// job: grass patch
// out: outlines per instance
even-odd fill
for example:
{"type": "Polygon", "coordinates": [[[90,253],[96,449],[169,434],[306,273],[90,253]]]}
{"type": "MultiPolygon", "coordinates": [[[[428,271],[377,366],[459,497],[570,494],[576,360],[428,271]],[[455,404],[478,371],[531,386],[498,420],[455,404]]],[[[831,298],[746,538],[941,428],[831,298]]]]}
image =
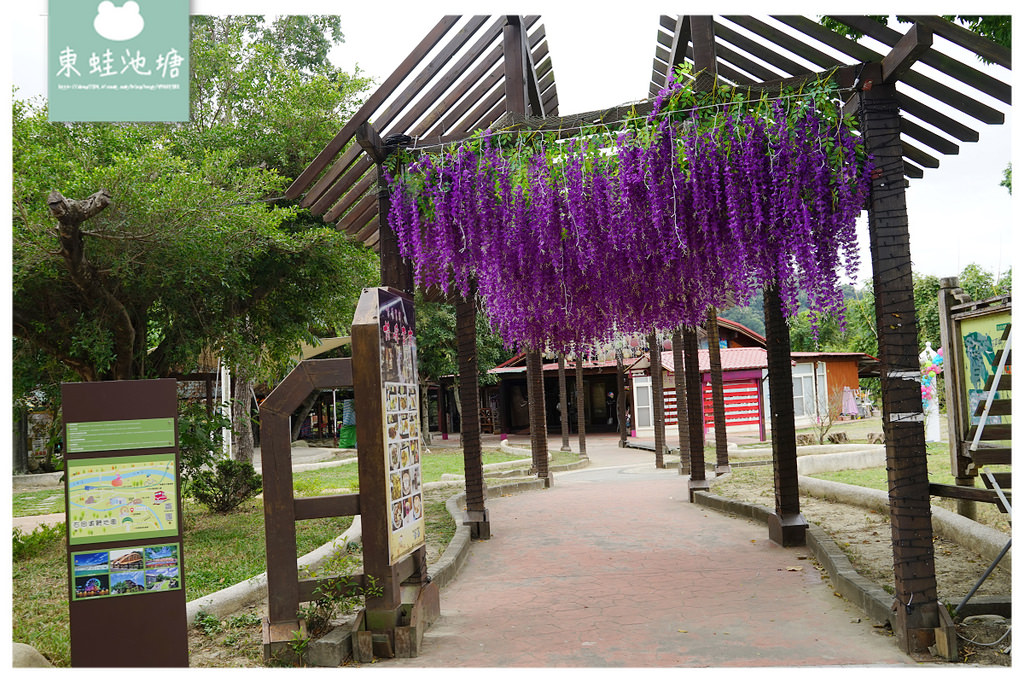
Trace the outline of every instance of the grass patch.
{"type": "Polygon", "coordinates": [[[23,491],[14,494],[12,504],[12,517],[18,517],[61,513],[65,513],[64,488],[49,488],[38,490],[23,491]]]}
{"type": "MultiPolygon", "coordinates": [[[[341,490],[358,491],[358,463],[348,463],[334,467],[295,473],[293,477],[293,487],[298,495],[307,496],[327,495],[341,490]]],[[[464,475],[464,458],[461,450],[456,451],[445,449],[423,454],[421,458],[421,474],[423,483],[440,481],[444,474],[464,475]]],[[[495,450],[489,450],[482,453],[483,464],[499,463],[523,459],[523,456],[495,450]]],[[[578,459],[573,455],[571,461],[578,459]]]]}
{"type": "MultiPolygon", "coordinates": [[[[12,573],[12,640],[32,645],[57,667],[70,667],[65,528],[63,524],[17,538],[12,573]]],[[[263,501],[256,499],[247,502],[229,514],[211,513],[188,499],[183,505],[185,600],[190,601],[258,575],[266,570],[263,501]]],[[[302,496],[321,495],[340,488],[358,489],[355,463],[295,475],[297,493],[302,496]]],[[[443,549],[455,534],[456,524],[446,512],[444,501],[461,486],[455,483],[450,490],[425,493],[426,534],[429,541],[443,549]]],[[[351,517],[299,521],[296,526],[298,556],[303,555],[335,538],[350,526],[351,517]]],[[[464,474],[462,451],[425,454],[423,458],[424,481],[438,481],[444,473],[464,474]]],[[[15,514],[55,495],[60,503],[53,512],[64,512],[63,489],[21,492],[16,495],[15,514]]],[[[524,456],[487,450],[483,455],[484,463],[522,460],[524,456]]],[[[574,462],[578,459],[574,453],[552,455],[551,464],[574,462]]],[[[20,514],[43,514],[34,510],[20,514]]]]}
{"type": "MultiPolygon", "coordinates": [[[[31,644],[57,667],[70,667],[67,580],[67,566],[64,525],[60,525],[61,533],[54,533],[51,528],[22,537],[22,545],[31,545],[31,551],[22,553],[12,565],[12,636],[14,641],[31,644]]],[[[249,501],[232,513],[225,515],[210,513],[187,500],[184,507],[185,600],[190,601],[265,572],[264,519],[262,501],[249,501]]],[[[300,557],[337,536],[350,526],[351,517],[301,521],[297,525],[297,546],[300,557]]]]}

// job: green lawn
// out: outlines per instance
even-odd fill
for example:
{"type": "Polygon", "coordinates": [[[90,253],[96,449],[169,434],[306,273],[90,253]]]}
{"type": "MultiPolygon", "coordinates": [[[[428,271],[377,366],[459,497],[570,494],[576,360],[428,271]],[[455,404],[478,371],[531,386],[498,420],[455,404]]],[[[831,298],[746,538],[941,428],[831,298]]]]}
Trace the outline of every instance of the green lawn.
{"type": "MultiPolygon", "coordinates": [[[[64,527],[63,523],[55,528],[48,527],[27,537],[16,532],[12,565],[12,611],[13,641],[31,644],[58,667],[70,667],[70,648],[68,631],[67,566],[64,527]]],[[[185,600],[190,601],[265,572],[265,551],[263,501],[256,498],[229,514],[212,514],[189,500],[185,500],[183,526],[185,577],[185,600]]],[[[295,474],[295,490],[301,496],[323,495],[339,488],[358,489],[355,463],[295,474]]],[[[297,522],[297,554],[301,556],[337,537],[351,524],[351,518],[330,518],[297,522]]],[[[14,515],[40,514],[64,511],[63,488],[15,494],[14,515]]],[[[448,449],[423,455],[423,481],[438,481],[444,473],[463,474],[463,452],[448,449]]],[[[426,503],[427,534],[431,541],[444,547],[454,534],[455,524],[448,515],[442,499],[426,503]]],[[[522,460],[523,456],[488,450],[482,455],[485,463],[522,460]]],[[[553,454],[552,464],[576,462],[576,454],[553,454]]]]}

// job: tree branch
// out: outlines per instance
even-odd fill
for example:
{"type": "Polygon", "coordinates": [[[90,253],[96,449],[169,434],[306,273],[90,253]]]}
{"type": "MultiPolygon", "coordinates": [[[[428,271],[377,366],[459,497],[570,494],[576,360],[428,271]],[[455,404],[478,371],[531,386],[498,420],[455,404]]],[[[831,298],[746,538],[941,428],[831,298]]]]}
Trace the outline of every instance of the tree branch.
{"type": "Polygon", "coordinates": [[[58,190],[51,191],[47,199],[50,212],[58,220],[58,239],[61,254],[67,267],[71,281],[85,296],[88,301],[102,301],[111,306],[116,313],[113,319],[113,329],[116,360],[114,364],[113,375],[115,379],[126,379],[130,377],[135,343],[135,330],[129,313],[123,304],[110,290],[101,274],[86,258],[84,248],[84,236],[80,224],[92,218],[109,206],[112,198],[106,189],[102,189],[83,200],[66,199],[58,190]]]}

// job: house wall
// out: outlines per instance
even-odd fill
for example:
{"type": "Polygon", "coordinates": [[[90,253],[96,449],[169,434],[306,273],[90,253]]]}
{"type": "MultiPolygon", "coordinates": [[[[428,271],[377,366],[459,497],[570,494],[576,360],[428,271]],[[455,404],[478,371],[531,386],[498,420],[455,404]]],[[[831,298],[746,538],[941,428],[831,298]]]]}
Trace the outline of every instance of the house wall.
{"type": "Polygon", "coordinates": [[[826,363],[826,381],[829,388],[829,398],[831,401],[832,393],[836,391],[841,391],[845,386],[856,392],[859,386],[858,370],[857,361],[850,361],[830,361],[826,363]]]}

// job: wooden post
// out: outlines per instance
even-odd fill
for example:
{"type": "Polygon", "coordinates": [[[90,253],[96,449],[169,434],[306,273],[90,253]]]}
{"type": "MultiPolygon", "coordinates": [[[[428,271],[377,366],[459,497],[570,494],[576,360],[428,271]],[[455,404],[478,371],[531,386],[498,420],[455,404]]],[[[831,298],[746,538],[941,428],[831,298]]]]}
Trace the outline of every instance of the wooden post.
{"type": "Polygon", "coordinates": [[[623,354],[621,349],[616,349],[615,355],[616,359],[617,383],[617,402],[616,400],[619,435],[619,448],[625,448],[627,441],[626,419],[625,416],[626,410],[624,369],[623,354]]]}
{"type": "Polygon", "coordinates": [[[710,307],[708,315],[707,329],[712,396],[713,413],[716,449],[716,474],[725,474],[731,471],[728,456],[728,447],[724,400],[724,392],[721,357],[719,342],[719,330],[717,322],[717,311],[715,307],[710,307]]]}
{"type": "Polygon", "coordinates": [[[378,132],[371,123],[365,122],[357,128],[356,137],[359,144],[375,163],[377,186],[379,233],[379,247],[381,274],[381,286],[390,287],[409,293],[413,292],[413,280],[411,264],[401,258],[395,233],[389,222],[390,202],[390,191],[384,179],[384,162],[393,149],[386,146],[379,136],[378,132]]]}
{"type": "Polygon", "coordinates": [[[649,350],[652,385],[652,392],[655,451],[655,466],[660,469],[664,468],[665,436],[664,382],[661,359],[661,344],[656,333],[651,332],[647,338],[649,350]]]}
{"type": "Polygon", "coordinates": [[[569,441],[569,418],[567,397],[567,383],[565,363],[565,354],[560,352],[558,356],[559,407],[561,435],[561,451],[566,452],[571,452],[569,441]]]}
{"type": "Polygon", "coordinates": [[[685,369],[683,355],[683,342],[682,327],[673,331],[672,340],[673,363],[675,368],[674,379],[676,391],[677,421],[677,428],[679,440],[679,451],[680,459],[678,469],[680,475],[690,475],[690,455],[689,414],[687,400],[685,369]]]}
{"type": "Polygon", "coordinates": [[[582,457],[587,457],[586,444],[586,415],[585,411],[586,401],[583,377],[583,358],[578,354],[575,367],[576,401],[579,454],[582,457]]]}
{"type": "Polygon", "coordinates": [[[545,480],[546,486],[550,487],[554,482],[549,472],[546,416],[544,390],[544,382],[541,352],[529,348],[526,352],[527,382],[530,424],[531,451],[533,466],[538,478],[545,480]]]}
{"type": "MultiPolygon", "coordinates": [[[[961,449],[961,442],[958,436],[968,432],[962,417],[966,412],[962,405],[962,398],[956,387],[963,386],[966,381],[960,364],[952,360],[955,356],[955,346],[953,342],[953,324],[951,308],[963,299],[967,298],[960,289],[957,277],[941,278],[938,300],[941,341],[940,345],[949,361],[944,364],[946,407],[951,469],[956,485],[975,487],[975,476],[969,474],[973,465],[971,459],[966,457],[961,449]]],[[[977,520],[977,501],[958,498],[956,502],[958,514],[971,519],[977,520]]]]}
{"type": "Polygon", "coordinates": [[[805,544],[807,524],[800,511],[797,463],[796,439],[789,327],[782,312],[782,304],[777,287],[765,287],[763,297],[767,347],[771,417],[771,437],[773,454],[775,497],[775,512],[769,520],[769,538],[783,547],[805,544]]]}
{"type": "Polygon", "coordinates": [[[699,367],[697,334],[695,329],[682,328],[682,352],[684,364],[686,409],[688,423],[689,477],[688,488],[690,502],[693,502],[694,492],[700,490],[709,491],[704,458],[704,426],[701,379],[699,367]]]}
{"type": "Polygon", "coordinates": [[[881,369],[883,414],[893,548],[896,612],[894,630],[902,648],[908,652],[922,652],[932,645],[939,622],[925,437],[924,432],[909,233],[900,129],[900,110],[895,85],[877,84],[859,93],[861,130],[867,152],[874,160],[868,219],[881,369]]]}
{"type": "Polygon", "coordinates": [[[470,528],[471,538],[485,540],[490,538],[490,530],[488,512],[485,506],[486,497],[482,464],[480,420],[476,325],[477,315],[475,297],[460,297],[456,304],[457,347],[459,370],[459,384],[462,407],[461,440],[464,455],[466,498],[466,515],[465,522],[470,528]]]}

